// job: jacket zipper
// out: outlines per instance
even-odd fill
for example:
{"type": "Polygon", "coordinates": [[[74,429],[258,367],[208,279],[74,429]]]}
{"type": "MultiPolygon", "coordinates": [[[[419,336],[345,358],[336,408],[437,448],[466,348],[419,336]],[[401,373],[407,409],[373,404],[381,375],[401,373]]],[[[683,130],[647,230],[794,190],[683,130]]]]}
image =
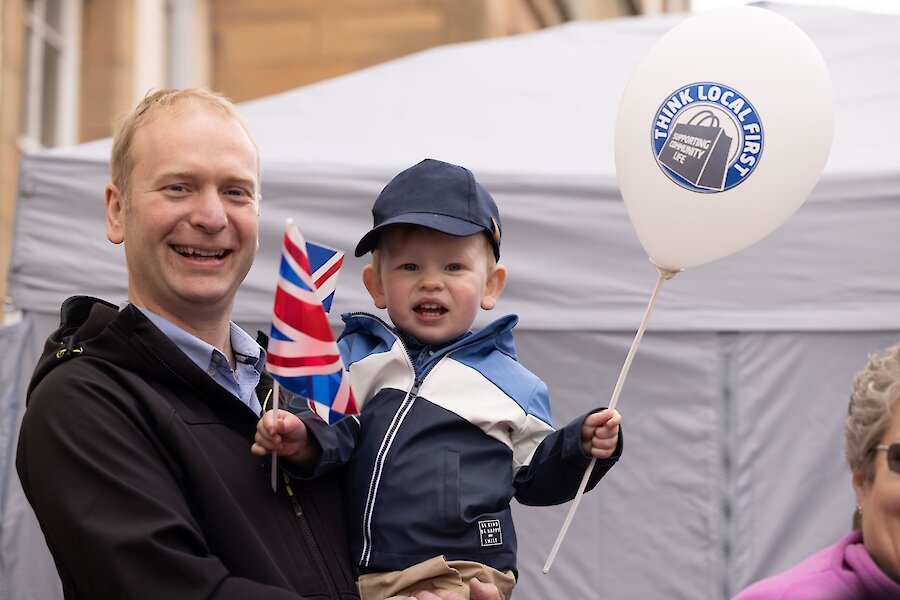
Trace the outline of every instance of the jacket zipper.
{"type": "Polygon", "coordinates": [[[363,518],[363,545],[359,565],[368,566],[371,558],[371,529],[373,512],[380,480],[390,448],[403,421],[413,405],[419,389],[422,384],[423,380],[415,378],[412,386],[394,416],[377,453],[367,493],[363,518]]]}
{"type": "MultiPolygon", "coordinates": [[[[327,564],[324,558],[301,505],[290,483],[291,479],[286,473],[282,473],[284,488],[290,501],[291,506],[304,538],[307,542],[307,546],[311,551],[317,568],[328,591],[330,597],[339,598],[340,594],[327,569],[327,564]]],[[[267,392],[265,402],[267,403],[274,389],[270,387],[267,392]]]]}
{"type": "Polygon", "coordinates": [[[284,486],[305,539],[314,556],[314,561],[328,589],[329,597],[340,598],[339,593],[326,568],[326,563],[319,548],[310,526],[299,502],[290,484],[290,478],[285,474],[283,474],[284,482],[284,486]]]}

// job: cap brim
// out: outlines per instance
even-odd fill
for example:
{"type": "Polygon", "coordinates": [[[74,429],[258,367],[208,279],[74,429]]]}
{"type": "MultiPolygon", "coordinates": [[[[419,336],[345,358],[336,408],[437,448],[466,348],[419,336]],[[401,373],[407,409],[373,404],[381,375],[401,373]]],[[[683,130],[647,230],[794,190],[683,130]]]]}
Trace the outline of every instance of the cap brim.
{"type": "Polygon", "coordinates": [[[405,224],[425,227],[450,235],[462,237],[488,231],[478,224],[441,214],[429,213],[407,213],[387,220],[371,230],[362,237],[355,250],[355,256],[360,257],[375,249],[381,232],[388,226],[405,224]]]}

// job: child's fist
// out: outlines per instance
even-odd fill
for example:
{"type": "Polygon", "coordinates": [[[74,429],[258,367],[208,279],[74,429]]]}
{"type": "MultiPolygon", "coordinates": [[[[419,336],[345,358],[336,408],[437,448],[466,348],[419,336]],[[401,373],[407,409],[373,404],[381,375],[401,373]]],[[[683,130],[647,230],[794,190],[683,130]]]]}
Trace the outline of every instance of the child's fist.
{"type": "Polygon", "coordinates": [[[587,416],[582,426],[582,450],[587,455],[602,459],[611,456],[617,447],[619,428],[621,421],[621,415],[614,409],[606,409],[587,416]]]}

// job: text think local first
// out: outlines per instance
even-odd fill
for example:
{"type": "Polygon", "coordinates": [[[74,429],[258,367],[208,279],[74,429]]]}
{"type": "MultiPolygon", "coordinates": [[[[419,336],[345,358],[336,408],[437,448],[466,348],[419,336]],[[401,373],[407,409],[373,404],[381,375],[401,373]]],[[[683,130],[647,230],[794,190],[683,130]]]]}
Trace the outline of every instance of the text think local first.
{"type": "Polygon", "coordinates": [[[724,90],[716,85],[697,84],[683,88],[671,96],[658,111],[653,135],[655,140],[667,137],[670,124],[677,113],[687,106],[696,102],[723,106],[732,112],[740,123],[743,130],[744,146],[740,157],[732,166],[743,178],[755,163],[761,148],[762,133],[758,117],[754,112],[752,105],[737,93],[729,89],[724,90]],[[696,97],[691,95],[696,92],[696,97]]]}

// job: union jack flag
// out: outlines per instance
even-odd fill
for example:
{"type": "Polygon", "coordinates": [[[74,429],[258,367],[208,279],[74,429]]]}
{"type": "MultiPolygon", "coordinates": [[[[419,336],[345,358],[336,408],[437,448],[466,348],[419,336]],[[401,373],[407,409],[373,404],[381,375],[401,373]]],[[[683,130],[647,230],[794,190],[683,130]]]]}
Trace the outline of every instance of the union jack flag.
{"type": "Polygon", "coordinates": [[[336,250],[306,242],[293,221],[287,220],[274,305],[273,319],[267,357],[267,368],[282,386],[307,399],[310,408],[331,425],[346,416],[359,414],[336,342],[326,316],[326,311],[330,308],[344,254],[336,250]]]}

